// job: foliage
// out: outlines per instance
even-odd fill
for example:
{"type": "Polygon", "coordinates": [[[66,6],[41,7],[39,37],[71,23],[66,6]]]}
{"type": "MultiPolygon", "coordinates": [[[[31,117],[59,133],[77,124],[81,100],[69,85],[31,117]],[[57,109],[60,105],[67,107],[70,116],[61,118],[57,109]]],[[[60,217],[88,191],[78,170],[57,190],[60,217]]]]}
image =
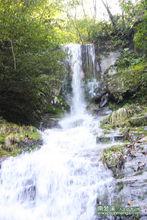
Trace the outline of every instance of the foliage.
{"type": "Polygon", "coordinates": [[[109,22],[103,21],[96,21],[92,18],[87,17],[79,19],[74,19],[71,17],[65,22],[64,20],[62,23],[62,34],[61,32],[62,37],[64,40],[63,43],[70,42],[78,42],[83,44],[86,43],[101,43],[101,42],[111,38],[112,28],[111,24],[109,22]]]}
{"type": "Polygon", "coordinates": [[[142,17],[142,22],[137,25],[136,28],[136,32],[134,36],[134,40],[135,46],[138,51],[143,53],[143,54],[147,55],[147,12],[145,9],[144,15],[142,17]]]}
{"type": "Polygon", "coordinates": [[[147,97],[146,93],[147,85],[147,64],[145,56],[146,55],[142,56],[141,55],[128,48],[124,48],[121,52],[120,56],[117,60],[115,64],[116,74],[114,75],[110,75],[106,77],[107,89],[110,99],[112,102],[123,103],[127,101],[132,103],[133,102],[146,103],[147,97]]]}
{"type": "Polygon", "coordinates": [[[117,102],[122,102],[127,96],[127,98],[135,96],[135,95],[142,85],[142,74],[141,74],[138,72],[133,72],[129,70],[123,70],[116,74],[112,77],[112,76],[107,79],[107,85],[108,91],[111,97],[111,99],[115,100],[117,102]]]}
{"type": "MultiPolygon", "coordinates": [[[[133,37],[136,47],[137,48],[143,50],[145,54],[146,47],[145,43],[146,35],[146,18],[145,1],[141,0],[135,3],[129,0],[119,0],[120,5],[122,12],[121,14],[111,15],[112,20],[108,21],[101,21],[93,19],[86,17],[82,19],[70,19],[66,26],[67,32],[72,33],[71,38],[74,41],[85,43],[90,42],[95,43],[97,49],[100,53],[104,50],[109,51],[113,49],[119,48],[123,48],[128,47],[134,49],[133,41],[133,37]]],[[[109,8],[110,14],[112,9],[109,8]]]]}
{"type": "Polygon", "coordinates": [[[116,63],[117,69],[123,68],[121,69],[127,68],[131,66],[137,65],[140,64],[140,66],[143,61],[143,57],[138,56],[137,54],[132,51],[129,50],[129,48],[125,48],[122,52],[119,58],[116,63]]]}
{"type": "Polygon", "coordinates": [[[133,26],[136,22],[141,17],[143,12],[145,8],[145,2],[144,0],[136,1],[134,4],[133,1],[129,0],[119,0],[120,6],[122,11],[122,15],[121,20],[122,18],[122,25],[125,26],[123,27],[128,29],[132,27],[133,27],[133,26]]]}
{"type": "Polygon", "coordinates": [[[55,24],[57,16],[59,12],[60,5],[54,0],[46,1],[48,0],[25,1],[21,0],[15,1],[11,0],[7,1],[0,0],[0,25],[1,29],[0,44],[0,104],[0,114],[12,121],[35,124],[40,118],[44,111],[47,111],[48,102],[51,101],[54,96],[60,88],[64,73],[63,63],[64,55],[60,48],[60,42],[57,33],[57,29],[55,24]]]}

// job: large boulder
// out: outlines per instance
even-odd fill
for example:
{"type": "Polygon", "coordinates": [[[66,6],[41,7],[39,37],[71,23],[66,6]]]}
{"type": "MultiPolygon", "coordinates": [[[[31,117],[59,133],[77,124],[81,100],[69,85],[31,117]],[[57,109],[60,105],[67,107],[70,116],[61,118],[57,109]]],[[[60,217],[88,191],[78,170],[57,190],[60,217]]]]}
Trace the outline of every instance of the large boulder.
{"type": "Polygon", "coordinates": [[[117,127],[123,127],[128,126],[130,125],[130,121],[132,117],[136,114],[139,114],[142,110],[140,106],[130,105],[131,106],[126,106],[122,107],[115,111],[114,111],[101,122],[101,124],[102,126],[107,125],[109,125],[114,128],[117,127]]]}
{"type": "Polygon", "coordinates": [[[114,65],[115,71],[115,73],[110,75],[108,70],[106,74],[105,73],[104,81],[106,85],[110,100],[114,101],[119,103],[120,102],[124,101],[125,99],[127,100],[131,98],[135,98],[135,97],[144,95],[143,99],[147,98],[146,94],[147,82],[147,73],[146,68],[147,70],[147,64],[142,62],[143,63],[141,63],[127,67],[126,66],[120,67],[116,65],[115,67],[114,65]]]}
{"type": "Polygon", "coordinates": [[[137,92],[141,86],[142,84],[142,74],[138,73],[136,73],[129,71],[124,71],[119,73],[118,73],[112,76],[108,76],[106,80],[107,88],[108,94],[109,92],[110,99],[114,100],[115,101],[120,102],[125,98],[131,96],[137,92]]]}

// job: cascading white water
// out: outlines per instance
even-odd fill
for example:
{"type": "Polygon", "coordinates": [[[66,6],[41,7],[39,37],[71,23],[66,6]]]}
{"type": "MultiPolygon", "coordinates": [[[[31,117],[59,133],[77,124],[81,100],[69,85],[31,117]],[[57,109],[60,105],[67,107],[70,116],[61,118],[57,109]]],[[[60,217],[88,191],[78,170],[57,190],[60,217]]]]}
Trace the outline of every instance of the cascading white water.
{"type": "Polygon", "coordinates": [[[93,78],[96,78],[96,61],[95,48],[93,44],[88,44],[87,47],[87,54],[89,54],[89,58],[90,56],[92,63],[92,65],[93,69],[92,67],[93,71],[93,78]]]}
{"type": "Polygon", "coordinates": [[[73,89],[72,112],[62,120],[60,122],[61,128],[46,129],[42,134],[44,142],[42,148],[31,153],[26,153],[14,158],[9,158],[3,162],[0,172],[0,220],[95,220],[95,210],[96,200],[98,196],[99,201],[109,192],[108,196],[111,201],[111,196],[112,178],[109,172],[105,170],[100,160],[100,153],[102,149],[101,145],[96,144],[96,140],[95,133],[100,132],[98,125],[98,121],[88,114],[85,109],[82,87],[82,77],[81,58],[80,45],[72,45],[67,46],[71,54],[71,65],[73,72],[73,80],[72,85],[73,89]]]}
{"type": "Polygon", "coordinates": [[[90,99],[91,98],[95,97],[97,95],[96,92],[100,86],[100,82],[97,79],[96,73],[97,71],[97,66],[96,57],[94,44],[87,44],[86,47],[86,52],[88,59],[88,63],[91,65],[92,69],[92,77],[93,75],[92,79],[89,80],[87,84],[87,88],[90,99]]]}
{"type": "Polygon", "coordinates": [[[69,50],[70,56],[70,63],[72,71],[73,76],[72,79],[72,89],[73,93],[72,102],[71,110],[72,114],[79,114],[83,113],[85,109],[85,105],[83,93],[82,84],[82,79],[84,75],[83,73],[82,66],[82,62],[81,45],[79,44],[71,44],[67,46],[69,50]]]}

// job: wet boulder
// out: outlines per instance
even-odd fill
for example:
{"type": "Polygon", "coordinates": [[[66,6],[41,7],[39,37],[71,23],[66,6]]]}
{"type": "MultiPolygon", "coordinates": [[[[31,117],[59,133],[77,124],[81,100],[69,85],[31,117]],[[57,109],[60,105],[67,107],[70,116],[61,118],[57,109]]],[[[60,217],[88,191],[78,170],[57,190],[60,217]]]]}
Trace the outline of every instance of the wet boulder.
{"type": "Polygon", "coordinates": [[[102,159],[104,163],[108,168],[112,170],[114,177],[119,178],[120,178],[120,175],[121,177],[123,173],[122,170],[124,168],[125,156],[125,147],[124,149],[125,144],[120,144],[122,145],[115,145],[111,147],[104,150],[103,153],[102,159]]]}

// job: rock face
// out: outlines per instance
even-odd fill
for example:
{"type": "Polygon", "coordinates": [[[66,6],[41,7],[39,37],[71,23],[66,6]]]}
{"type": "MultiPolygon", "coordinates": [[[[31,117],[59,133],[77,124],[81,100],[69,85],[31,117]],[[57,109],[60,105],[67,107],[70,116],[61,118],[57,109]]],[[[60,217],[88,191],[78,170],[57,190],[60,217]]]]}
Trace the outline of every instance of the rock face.
{"type": "Polygon", "coordinates": [[[128,105],[120,108],[117,110],[112,112],[112,114],[111,114],[102,121],[101,123],[104,127],[110,126],[111,128],[122,127],[135,127],[144,126],[147,124],[147,120],[146,107],[138,105],[138,106],[133,104],[132,105],[128,105]]]}
{"type": "Polygon", "coordinates": [[[83,45],[82,48],[82,53],[83,69],[85,74],[86,88],[86,93],[88,98],[94,102],[99,103],[99,107],[104,107],[108,102],[108,97],[109,97],[106,85],[104,76],[106,71],[108,71],[115,63],[120,54],[118,51],[114,52],[110,52],[110,53],[104,56],[102,56],[98,55],[99,58],[98,59],[95,53],[95,49],[93,45],[83,45]],[[93,78],[94,78],[94,80],[90,80],[93,78]]]}
{"type": "Polygon", "coordinates": [[[120,134],[117,134],[113,136],[111,135],[105,135],[98,137],[97,136],[96,142],[99,143],[109,143],[113,141],[119,141],[117,142],[122,141],[124,141],[124,136],[120,134]]]}
{"type": "MultiPolygon", "coordinates": [[[[122,108],[114,112],[104,120],[106,124],[109,120],[110,125],[111,123],[115,127],[121,127],[123,134],[123,138],[119,140],[118,144],[114,145],[113,141],[111,147],[104,150],[102,159],[104,164],[111,170],[116,181],[116,185],[114,193],[112,200],[112,204],[124,207],[140,207],[140,216],[138,219],[142,220],[146,219],[147,215],[147,206],[146,208],[147,200],[147,184],[146,186],[147,178],[147,132],[145,124],[146,124],[145,115],[146,108],[141,110],[140,107],[136,109],[128,108],[126,109],[122,108]],[[121,142],[127,140],[129,141],[129,143],[121,142]],[[131,123],[132,120],[136,122],[132,124],[131,123]],[[123,125],[126,127],[122,129],[123,125]],[[145,118],[142,120],[140,119],[145,118]],[[125,119],[127,122],[126,124],[125,119]]],[[[101,142],[104,144],[109,143],[110,146],[112,139],[108,140],[109,134],[108,134],[103,137],[99,137],[96,141],[101,142]]],[[[128,219],[133,220],[136,218],[132,215],[127,217],[123,216],[121,218],[122,220],[126,220],[128,219]]]]}
{"type": "Polygon", "coordinates": [[[106,91],[108,92],[109,96],[109,100],[114,102],[119,103],[125,100],[129,100],[131,98],[135,98],[138,94],[139,98],[142,94],[144,96],[143,99],[145,99],[146,95],[145,89],[146,91],[147,87],[147,73],[146,71],[147,67],[145,62],[144,62],[137,64],[133,64],[129,66],[124,65],[126,64],[120,65],[121,62],[125,62],[125,58],[120,56],[116,63],[105,71],[104,80],[104,82],[107,88],[106,91]]]}
{"type": "Polygon", "coordinates": [[[82,58],[82,63],[83,69],[85,76],[85,78],[89,79],[93,78],[97,78],[98,77],[97,70],[98,72],[97,67],[97,65],[95,52],[95,48],[93,44],[85,44],[87,45],[83,45],[81,46],[82,58]]]}
{"type": "MultiPolygon", "coordinates": [[[[147,159],[146,161],[147,153],[147,138],[145,137],[135,142],[128,144],[118,144],[104,150],[102,159],[104,164],[110,169],[112,170],[114,178],[116,179],[116,185],[114,193],[111,199],[111,204],[115,206],[116,205],[122,207],[140,207],[140,217],[136,218],[141,220],[146,219],[147,213],[147,206],[146,208],[147,201],[147,197],[146,195],[147,191],[147,187],[146,183],[147,179],[147,159]]],[[[124,220],[130,219],[131,220],[135,219],[133,214],[129,217],[122,216],[121,219],[124,220]]],[[[98,139],[102,142],[103,140],[98,139]]]]}
{"type": "Polygon", "coordinates": [[[103,75],[107,70],[109,75],[113,75],[115,73],[113,68],[113,72],[112,69],[112,67],[110,70],[110,66],[111,68],[115,63],[118,58],[119,58],[120,54],[120,52],[118,51],[113,51],[115,52],[110,52],[110,53],[106,55],[101,57],[100,68],[103,75]]]}
{"type": "Polygon", "coordinates": [[[107,90],[111,99],[115,101],[120,102],[127,96],[131,96],[135,93],[137,92],[141,85],[142,81],[142,75],[139,73],[131,72],[127,71],[123,71],[123,72],[118,73],[112,76],[109,76],[106,78],[107,90]]]}
{"type": "MultiPolygon", "coordinates": [[[[128,104],[107,115],[101,123],[104,133],[102,136],[97,137],[97,142],[102,144],[106,147],[102,155],[102,160],[106,167],[112,171],[114,178],[116,182],[114,191],[111,200],[111,205],[122,207],[129,207],[127,208],[139,207],[138,212],[140,208],[140,216],[136,219],[143,220],[147,218],[147,184],[146,186],[147,178],[147,124],[146,117],[147,107],[142,105],[128,104]],[[113,132],[113,128],[115,132],[114,132],[116,139],[112,137],[113,132]],[[118,132],[118,135],[115,134],[118,132]]],[[[135,216],[132,215],[128,216],[121,216],[121,220],[134,220],[135,216]]],[[[116,219],[119,219],[117,215],[116,219]]]]}
{"type": "Polygon", "coordinates": [[[126,161],[122,170],[121,169],[121,173],[123,177],[118,179],[117,182],[117,186],[121,184],[121,189],[117,190],[117,193],[116,200],[121,199],[122,200],[124,205],[135,206],[140,207],[141,209],[141,215],[142,217],[147,215],[147,208],[146,210],[147,198],[146,194],[147,192],[147,188],[146,184],[147,178],[147,162],[146,158],[147,152],[147,143],[141,142],[143,143],[136,143],[133,145],[128,145],[127,148],[126,157],[126,161]]]}

